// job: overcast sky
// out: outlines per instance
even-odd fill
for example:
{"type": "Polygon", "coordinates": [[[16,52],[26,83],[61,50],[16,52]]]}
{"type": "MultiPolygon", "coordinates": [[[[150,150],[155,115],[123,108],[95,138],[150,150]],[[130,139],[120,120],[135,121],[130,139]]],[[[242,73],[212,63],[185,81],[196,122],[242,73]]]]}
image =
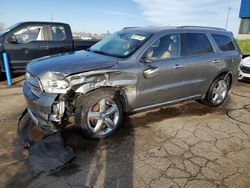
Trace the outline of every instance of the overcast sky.
{"type": "Polygon", "coordinates": [[[106,33],[108,29],[112,32],[119,30],[127,26],[148,26],[159,25],[168,26],[191,25],[195,25],[212,26],[225,28],[225,25],[228,11],[228,7],[231,7],[228,29],[232,31],[237,35],[239,24],[239,10],[241,0],[90,0],[45,0],[41,1],[31,0],[6,0],[1,2],[0,11],[0,22],[4,23],[6,27],[10,26],[21,21],[52,21],[50,20],[69,23],[74,31],[81,31],[95,33],[106,33]]]}

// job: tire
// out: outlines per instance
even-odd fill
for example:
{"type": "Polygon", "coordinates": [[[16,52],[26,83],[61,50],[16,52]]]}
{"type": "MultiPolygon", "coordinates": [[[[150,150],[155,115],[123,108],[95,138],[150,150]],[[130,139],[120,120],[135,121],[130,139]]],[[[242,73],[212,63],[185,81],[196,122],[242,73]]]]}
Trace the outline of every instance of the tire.
{"type": "Polygon", "coordinates": [[[214,80],[209,89],[204,99],[199,101],[201,103],[211,107],[217,107],[221,105],[225,100],[227,98],[228,92],[230,88],[230,78],[228,75],[226,79],[225,76],[226,75],[220,75],[214,80]]]}
{"type": "Polygon", "coordinates": [[[98,89],[86,95],[79,96],[76,102],[75,121],[76,126],[80,126],[82,129],[85,137],[94,139],[103,138],[109,137],[117,131],[121,125],[123,113],[122,106],[117,92],[113,89],[105,88],[101,88],[103,89],[98,89]]]}

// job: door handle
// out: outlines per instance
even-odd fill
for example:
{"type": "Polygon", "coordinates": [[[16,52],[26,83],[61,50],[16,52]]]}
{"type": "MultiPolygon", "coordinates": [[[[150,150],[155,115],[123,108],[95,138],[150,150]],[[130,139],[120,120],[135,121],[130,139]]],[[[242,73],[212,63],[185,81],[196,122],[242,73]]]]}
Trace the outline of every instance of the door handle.
{"type": "Polygon", "coordinates": [[[158,67],[151,67],[143,71],[143,74],[145,78],[150,78],[154,77],[158,75],[159,69],[158,67]]]}
{"type": "Polygon", "coordinates": [[[45,45],[41,46],[38,47],[41,49],[48,49],[49,47],[45,45]]]}
{"type": "Polygon", "coordinates": [[[220,63],[220,60],[214,59],[216,60],[211,61],[214,63],[220,63]]]}
{"type": "Polygon", "coordinates": [[[173,66],[174,69],[183,68],[184,66],[185,65],[181,65],[177,64],[173,66]]]}

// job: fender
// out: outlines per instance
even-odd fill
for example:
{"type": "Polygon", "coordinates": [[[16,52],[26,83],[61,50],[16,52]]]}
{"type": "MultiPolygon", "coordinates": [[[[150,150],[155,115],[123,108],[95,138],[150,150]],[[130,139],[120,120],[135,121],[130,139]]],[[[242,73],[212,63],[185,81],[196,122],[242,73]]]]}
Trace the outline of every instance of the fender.
{"type": "Polygon", "coordinates": [[[129,101],[133,101],[136,97],[136,89],[137,79],[135,74],[133,74],[126,72],[114,71],[106,70],[102,70],[100,71],[93,71],[76,75],[71,77],[69,79],[72,85],[72,88],[75,93],[82,94],[87,94],[94,90],[101,88],[105,88],[108,87],[116,89],[119,93],[123,101],[122,100],[123,106],[125,111],[131,108],[128,106],[129,102],[129,101]]]}

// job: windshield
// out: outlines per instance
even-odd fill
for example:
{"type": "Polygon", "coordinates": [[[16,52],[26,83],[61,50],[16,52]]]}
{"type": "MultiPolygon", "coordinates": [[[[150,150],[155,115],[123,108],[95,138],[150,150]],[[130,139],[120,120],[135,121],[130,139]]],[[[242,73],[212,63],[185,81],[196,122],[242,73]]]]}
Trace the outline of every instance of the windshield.
{"type": "Polygon", "coordinates": [[[122,58],[127,57],[133,54],[150,36],[150,33],[135,31],[124,30],[115,33],[111,35],[99,42],[94,45],[90,48],[90,51],[97,53],[99,53],[116,57],[120,57],[122,58]]]}
{"type": "Polygon", "coordinates": [[[18,24],[20,23],[16,24],[1,31],[0,30],[0,34],[4,34],[4,33],[8,32],[14,28],[18,25],[20,25],[18,24]]]}

